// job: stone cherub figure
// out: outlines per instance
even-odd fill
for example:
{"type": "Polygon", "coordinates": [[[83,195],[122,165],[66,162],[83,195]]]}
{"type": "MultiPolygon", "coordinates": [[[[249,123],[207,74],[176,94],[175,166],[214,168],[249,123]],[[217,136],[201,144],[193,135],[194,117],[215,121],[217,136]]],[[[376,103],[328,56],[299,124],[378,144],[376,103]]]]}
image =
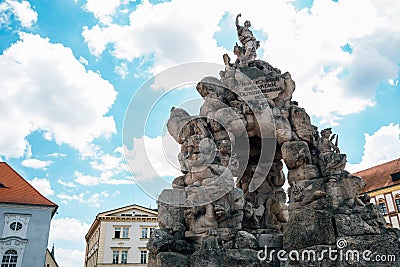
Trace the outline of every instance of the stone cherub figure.
{"type": "Polygon", "coordinates": [[[320,162],[321,172],[324,173],[334,171],[340,171],[344,170],[346,162],[346,154],[340,154],[340,151],[337,145],[337,135],[335,134],[331,137],[332,132],[331,128],[327,128],[321,131],[321,137],[318,142],[318,146],[320,162]],[[331,141],[336,138],[336,145],[331,141]]]}
{"type": "MultiPolygon", "coordinates": [[[[236,16],[236,26],[239,40],[243,46],[245,51],[243,57],[240,61],[250,61],[255,60],[256,56],[256,49],[258,49],[259,45],[259,41],[257,41],[250,29],[251,25],[250,21],[246,20],[244,23],[244,26],[240,26],[239,23],[239,17],[241,17],[241,13],[236,16]]],[[[238,55],[236,52],[234,54],[238,55]]],[[[239,48],[234,48],[237,49],[239,48]]]]}

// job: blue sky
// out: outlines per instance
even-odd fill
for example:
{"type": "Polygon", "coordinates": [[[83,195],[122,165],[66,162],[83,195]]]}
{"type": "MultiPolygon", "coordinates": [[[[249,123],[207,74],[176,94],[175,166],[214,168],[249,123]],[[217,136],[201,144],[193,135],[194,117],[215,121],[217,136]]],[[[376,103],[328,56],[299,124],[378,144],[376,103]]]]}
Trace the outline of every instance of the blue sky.
{"type": "Polygon", "coordinates": [[[175,154],[176,146],[165,134],[165,121],[172,106],[187,105],[194,113],[200,102],[184,102],[193,99],[199,99],[192,84],[170,91],[165,88],[146,87],[146,81],[159,73],[163,73],[180,64],[194,62],[206,62],[222,64],[222,54],[228,52],[233,59],[232,47],[237,41],[234,23],[235,15],[242,12],[241,24],[246,19],[251,21],[254,34],[261,42],[259,56],[284,72],[289,71],[296,83],[294,98],[308,112],[319,129],[332,126],[339,135],[340,150],[348,155],[348,169],[354,171],[400,157],[400,90],[398,82],[400,66],[400,16],[400,1],[357,0],[241,1],[181,0],[159,1],[101,0],[2,0],[0,4],[0,132],[0,159],[7,162],[45,195],[60,206],[57,214],[53,219],[49,244],[55,243],[57,258],[61,266],[82,266],[84,251],[84,235],[97,213],[133,203],[155,208],[155,200],[140,189],[167,181],[177,175],[175,154]],[[139,119],[144,116],[143,109],[149,105],[154,106],[146,120],[145,131],[139,119]],[[133,113],[124,128],[124,118],[129,106],[133,113]],[[134,180],[125,163],[124,154],[130,161],[134,180]],[[144,92],[143,97],[129,104],[137,92],[144,92]],[[122,137],[124,133],[129,137],[124,145],[122,137]],[[161,97],[153,103],[152,96],[161,97]]]}

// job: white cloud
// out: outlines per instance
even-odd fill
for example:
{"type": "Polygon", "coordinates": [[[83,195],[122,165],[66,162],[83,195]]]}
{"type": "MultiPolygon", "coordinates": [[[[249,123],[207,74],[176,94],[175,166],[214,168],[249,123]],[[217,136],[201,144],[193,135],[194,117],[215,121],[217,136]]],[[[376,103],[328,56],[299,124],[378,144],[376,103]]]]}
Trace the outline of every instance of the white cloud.
{"type": "Polygon", "coordinates": [[[51,157],[55,157],[59,158],[66,157],[67,155],[63,153],[55,152],[47,155],[45,156],[51,157]]]}
{"type": "Polygon", "coordinates": [[[75,171],[74,174],[75,182],[84,185],[88,186],[92,186],[102,184],[122,185],[123,184],[132,184],[135,182],[129,177],[130,175],[122,155],[122,148],[118,147],[114,151],[114,155],[108,154],[98,155],[90,162],[91,168],[96,172],[100,174],[96,175],[90,175],[84,174],[79,171],[75,171]],[[122,176],[125,178],[118,178],[122,176]]]}
{"type": "Polygon", "coordinates": [[[79,220],[75,218],[69,218],[65,218],[53,219],[51,222],[49,238],[49,244],[56,243],[55,252],[55,257],[57,262],[59,266],[68,267],[84,266],[85,254],[84,250],[85,248],[85,236],[90,227],[90,225],[79,220]],[[65,249],[57,246],[66,242],[72,243],[75,249],[65,249]],[[77,249],[80,248],[81,250],[77,249]]]}
{"type": "Polygon", "coordinates": [[[134,181],[128,177],[124,179],[117,179],[112,177],[114,176],[113,171],[111,171],[102,173],[98,176],[88,175],[83,174],[79,171],[75,171],[74,174],[74,179],[76,183],[87,186],[93,186],[101,184],[118,185],[130,184],[134,184],[134,181]]]}
{"type": "Polygon", "coordinates": [[[79,62],[80,62],[84,65],[88,65],[88,63],[87,59],[83,58],[85,57],[80,56],[79,58],[79,62]]]}
{"type": "Polygon", "coordinates": [[[96,56],[100,56],[103,52],[110,41],[108,36],[104,33],[102,29],[99,25],[95,25],[90,29],[86,26],[83,27],[83,30],[82,35],[87,43],[89,49],[92,54],[96,56]]]}
{"type": "Polygon", "coordinates": [[[81,203],[86,203],[85,199],[84,198],[84,193],[80,193],[79,195],[73,194],[74,195],[69,195],[65,193],[59,193],[61,194],[57,194],[57,197],[66,201],[77,201],[81,203]]]}
{"type": "Polygon", "coordinates": [[[116,66],[114,71],[123,79],[125,79],[125,78],[129,73],[129,72],[126,62],[121,63],[119,66],[116,66]]]}
{"type": "Polygon", "coordinates": [[[61,193],[56,196],[61,199],[63,204],[68,204],[68,202],[72,201],[76,201],[83,204],[86,204],[91,207],[100,207],[100,204],[105,201],[106,198],[111,197],[109,196],[114,197],[120,194],[120,193],[121,192],[117,191],[111,195],[106,191],[102,191],[97,193],[91,193],[90,191],[86,191],[86,193],[80,193],[79,195],[75,194],[70,195],[66,193],[61,193]]]}
{"type": "Polygon", "coordinates": [[[95,193],[91,195],[87,201],[88,205],[92,207],[100,207],[100,203],[103,202],[104,202],[104,198],[108,198],[106,197],[110,196],[108,192],[107,191],[103,191],[99,193],[95,193]]]}
{"type": "Polygon", "coordinates": [[[112,85],[97,73],[86,69],[74,56],[71,50],[61,44],[53,44],[46,38],[26,33],[21,33],[19,41],[14,44],[0,55],[0,85],[2,92],[0,99],[0,110],[2,134],[0,142],[0,154],[10,157],[21,157],[30,145],[26,137],[38,129],[45,132],[46,139],[53,140],[58,144],[67,144],[79,151],[84,155],[92,153],[94,148],[92,143],[94,139],[101,137],[107,137],[116,132],[114,118],[106,115],[114,102],[117,94],[112,85]]]}
{"type": "Polygon", "coordinates": [[[374,1],[339,1],[339,2],[316,0],[309,11],[289,12],[290,20],[286,20],[280,14],[282,22],[278,24],[266,15],[272,23],[266,23],[265,31],[268,35],[268,39],[265,45],[267,59],[274,65],[292,73],[297,85],[295,97],[311,114],[321,118],[323,124],[335,124],[342,117],[352,113],[357,113],[374,104],[375,91],[379,83],[385,83],[388,79],[397,77],[399,56],[392,51],[400,43],[399,30],[387,27],[394,20],[399,20],[393,16],[380,16],[380,9],[393,9],[390,4],[384,7],[375,5],[374,1]],[[353,50],[351,54],[340,50],[347,43],[351,44],[353,50]]]}
{"type": "Polygon", "coordinates": [[[93,13],[95,17],[99,19],[101,23],[105,24],[109,24],[113,21],[112,20],[111,16],[115,13],[118,7],[120,6],[121,2],[120,0],[87,0],[85,7],[88,11],[93,13]]]}
{"type": "Polygon", "coordinates": [[[178,63],[201,61],[221,62],[222,54],[226,51],[221,48],[217,48],[213,35],[217,28],[218,21],[223,14],[224,9],[218,2],[212,1],[199,1],[177,0],[170,2],[166,2],[155,5],[151,5],[148,1],[143,1],[130,15],[130,24],[126,25],[110,24],[106,26],[96,25],[91,28],[85,27],[82,33],[83,36],[93,54],[97,56],[103,53],[107,44],[113,45],[112,54],[119,59],[131,60],[145,56],[153,56],[157,64],[153,69],[154,73],[178,63]],[[212,9],[208,8],[210,4],[214,7],[212,9]],[[189,10],[196,10],[196,12],[190,12],[189,10]]]}
{"type": "Polygon", "coordinates": [[[381,128],[371,135],[367,134],[368,133],[364,134],[365,138],[365,142],[363,155],[360,163],[354,164],[348,163],[346,169],[353,173],[359,171],[396,159],[400,157],[400,125],[392,123],[386,126],[382,126],[381,128]]]}
{"type": "Polygon", "coordinates": [[[60,179],[58,181],[59,185],[60,184],[67,187],[70,187],[73,188],[78,186],[72,182],[65,182],[60,179]]]}
{"type": "MultiPolygon", "coordinates": [[[[377,86],[381,83],[394,82],[399,71],[400,55],[397,51],[400,44],[399,16],[400,6],[399,1],[351,0],[336,1],[314,0],[311,9],[295,10],[291,0],[265,2],[261,8],[258,0],[248,0],[241,22],[250,18],[254,32],[262,32],[269,37],[265,40],[261,40],[265,59],[283,71],[290,71],[297,85],[295,98],[310,114],[320,118],[322,124],[337,124],[344,116],[360,112],[366,108],[375,105],[374,99],[377,86]],[[350,43],[352,51],[343,51],[341,47],[350,43]]],[[[151,56],[155,64],[150,71],[154,73],[174,65],[194,61],[222,62],[221,56],[225,52],[213,39],[215,32],[220,31],[218,24],[225,13],[233,26],[234,15],[243,10],[242,3],[231,1],[219,1],[174,0],[152,5],[146,0],[130,13],[130,23],[122,25],[115,23],[104,25],[96,25],[91,28],[84,27],[82,34],[93,54],[97,56],[101,55],[109,45],[109,52],[117,58],[127,60],[151,56]]],[[[238,37],[232,35],[232,47],[238,37]]]]}
{"type": "Polygon", "coordinates": [[[35,178],[29,181],[28,179],[28,181],[31,185],[43,195],[46,197],[54,195],[54,192],[52,188],[49,180],[45,178],[39,178],[35,177],[35,178]]]}
{"type": "Polygon", "coordinates": [[[49,166],[54,162],[50,161],[46,161],[35,159],[26,159],[21,162],[22,166],[29,168],[38,169],[47,169],[45,168],[49,166]]]}
{"type": "Polygon", "coordinates": [[[71,267],[84,266],[85,252],[84,250],[69,249],[57,248],[56,246],[55,251],[55,257],[57,262],[59,266],[66,267],[71,267]]]}
{"type": "Polygon", "coordinates": [[[64,218],[53,219],[51,223],[49,238],[49,243],[56,243],[56,241],[73,241],[79,244],[85,244],[84,237],[88,230],[90,225],[80,221],[76,218],[71,218],[68,217],[64,218]]]}
{"type": "Polygon", "coordinates": [[[152,138],[145,136],[141,138],[134,138],[133,143],[133,150],[125,149],[125,155],[130,169],[137,181],[158,178],[164,176],[177,176],[181,175],[179,162],[178,160],[179,146],[173,138],[169,134],[162,137],[159,136],[152,138]]]}
{"type": "Polygon", "coordinates": [[[30,27],[37,22],[37,18],[38,16],[37,12],[32,9],[30,3],[27,1],[7,0],[0,4],[0,26],[2,25],[9,26],[12,15],[20,22],[22,27],[30,27]]]}

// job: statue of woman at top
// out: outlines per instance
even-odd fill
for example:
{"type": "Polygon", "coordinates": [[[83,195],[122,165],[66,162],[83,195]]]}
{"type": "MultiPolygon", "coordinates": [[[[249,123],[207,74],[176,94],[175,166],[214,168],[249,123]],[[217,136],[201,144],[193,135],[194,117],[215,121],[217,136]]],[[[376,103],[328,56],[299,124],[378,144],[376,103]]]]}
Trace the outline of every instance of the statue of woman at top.
{"type": "Polygon", "coordinates": [[[239,17],[241,17],[241,13],[236,16],[236,26],[239,40],[243,46],[245,51],[244,56],[244,58],[248,61],[255,60],[256,56],[256,49],[258,49],[259,45],[259,41],[257,41],[250,29],[251,25],[250,21],[246,20],[244,23],[244,26],[240,26],[239,23],[239,17]]]}

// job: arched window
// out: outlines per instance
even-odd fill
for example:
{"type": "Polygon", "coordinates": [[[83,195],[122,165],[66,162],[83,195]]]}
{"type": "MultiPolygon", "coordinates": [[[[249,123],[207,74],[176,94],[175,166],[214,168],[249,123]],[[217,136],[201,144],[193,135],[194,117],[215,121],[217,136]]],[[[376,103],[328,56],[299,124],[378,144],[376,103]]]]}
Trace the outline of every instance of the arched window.
{"type": "Polygon", "coordinates": [[[397,209],[397,210],[400,214],[400,195],[397,194],[395,197],[395,202],[397,209]]]}
{"type": "Polygon", "coordinates": [[[386,204],[383,199],[379,199],[378,204],[379,209],[380,209],[382,214],[385,215],[387,214],[387,209],[386,204]]]}
{"type": "Polygon", "coordinates": [[[17,265],[18,254],[17,251],[13,250],[7,250],[3,256],[1,264],[1,267],[16,267],[17,265]]]}

